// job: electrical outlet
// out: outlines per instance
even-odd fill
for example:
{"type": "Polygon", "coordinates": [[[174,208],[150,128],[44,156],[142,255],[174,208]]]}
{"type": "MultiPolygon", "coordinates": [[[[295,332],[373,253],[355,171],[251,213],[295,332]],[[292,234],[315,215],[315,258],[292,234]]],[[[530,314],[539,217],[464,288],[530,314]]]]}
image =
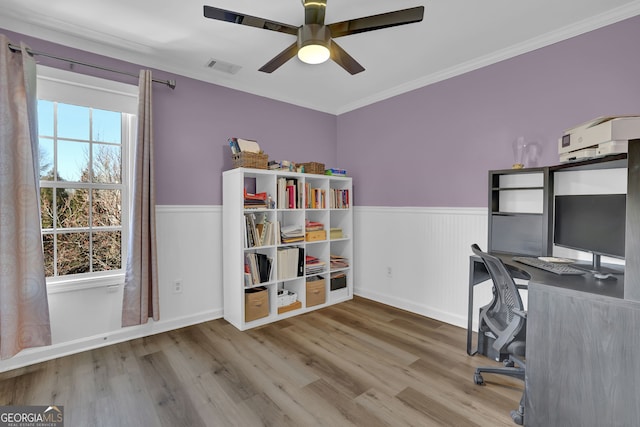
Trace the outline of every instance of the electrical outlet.
{"type": "Polygon", "coordinates": [[[183,289],[183,285],[181,280],[175,280],[174,283],[173,293],[175,294],[182,293],[183,289]]]}
{"type": "Polygon", "coordinates": [[[392,269],[391,267],[387,267],[387,274],[386,272],[387,277],[392,277],[392,269]]]}

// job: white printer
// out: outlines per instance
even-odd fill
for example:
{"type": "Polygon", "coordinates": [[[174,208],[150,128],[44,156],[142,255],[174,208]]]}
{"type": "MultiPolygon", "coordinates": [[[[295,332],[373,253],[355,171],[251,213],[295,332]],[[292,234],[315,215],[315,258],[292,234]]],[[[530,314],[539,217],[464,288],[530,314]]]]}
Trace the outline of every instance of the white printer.
{"type": "Polygon", "coordinates": [[[560,162],[565,162],[627,152],[628,148],[628,140],[640,138],[640,116],[629,115],[627,116],[616,116],[600,117],[565,131],[562,137],[558,142],[558,150],[560,157],[560,162]]]}

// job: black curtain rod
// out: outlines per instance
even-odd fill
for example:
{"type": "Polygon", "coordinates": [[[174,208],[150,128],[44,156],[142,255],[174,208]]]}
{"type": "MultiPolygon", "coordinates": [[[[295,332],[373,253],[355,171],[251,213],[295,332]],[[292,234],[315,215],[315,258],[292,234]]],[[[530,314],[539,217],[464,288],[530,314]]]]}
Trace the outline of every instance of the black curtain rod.
{"type": "MultiPolygon", "coordinates": [[[[43,56],[67,62],[72,64],[76,64],[119,74],[126,75],[133,77],[138,77],[138,75],[122,71],[104,67],[75,60],[67,58],[57,56],[42,52],[37,51],[27,48],[26,50],[29,54],[34,55],[43,56]]],[[[166,85],[172,89],[175,89],[176,85],[176,80],[161,80],[153,78],[153,82],[161,83],[166,85]]],[[[21,47],[16,45],[8,44],[9,49],[15,52],[20,52],[22,51],[21,47]]]]}

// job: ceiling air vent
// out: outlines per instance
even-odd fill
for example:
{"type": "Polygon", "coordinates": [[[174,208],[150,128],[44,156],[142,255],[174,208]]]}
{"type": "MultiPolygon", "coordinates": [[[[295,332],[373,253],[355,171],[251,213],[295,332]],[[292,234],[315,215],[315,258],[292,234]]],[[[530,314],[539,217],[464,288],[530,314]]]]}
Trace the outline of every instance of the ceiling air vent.
{"type": "Polygon", "coordinates": [[[229,74],[236,74],[241,68],[241,66],[229,63],[215,59],[211,59],[206,63],[206,67],[221,72],[229,74]]]}

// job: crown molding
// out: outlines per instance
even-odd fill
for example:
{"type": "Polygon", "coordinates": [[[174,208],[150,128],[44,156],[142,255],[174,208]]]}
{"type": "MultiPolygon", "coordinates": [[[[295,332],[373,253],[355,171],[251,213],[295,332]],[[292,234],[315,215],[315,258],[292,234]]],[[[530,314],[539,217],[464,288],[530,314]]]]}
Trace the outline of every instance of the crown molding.
{"type": "Polygon", "coordinates": [[[621,21],[635,16],[640,15],[640,0],[636,0],[630,4],[617,8],[596,16],[528,40],[503,49],[454,66],[436,73],[430,74],[406,83],[361,99],[355,102],[341,107],[334,114],[339,115],[405,93],[503,61],[571,38],[621,21]]]}

